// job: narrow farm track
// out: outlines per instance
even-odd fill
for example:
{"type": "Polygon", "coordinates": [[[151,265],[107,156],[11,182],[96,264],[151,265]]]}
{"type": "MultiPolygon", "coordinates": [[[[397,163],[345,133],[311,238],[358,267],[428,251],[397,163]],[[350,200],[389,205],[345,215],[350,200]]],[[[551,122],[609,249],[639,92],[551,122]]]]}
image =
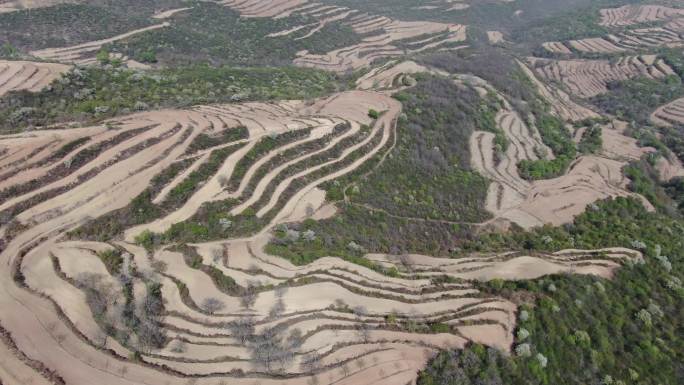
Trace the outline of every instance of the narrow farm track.
{"type": "Polygon", "coordinates": [[[42,8],[62,4],[75,3],[79,0],[5,0],[0,2],[0,13],[6,13],[29,9],[42,8]]]}
{"type": "Polygon", "coordinates": [[[157,24],[131,31],[105,39],[89,42],[68,47],[50,48],[43,49],[30,52],[30,55],[46,60],[83,65],[91,64],[95,63],[95,55],[104,45],[121,40],[148,31],[166,27],[170,25],[167,21],[162,23],[157,24]]]}

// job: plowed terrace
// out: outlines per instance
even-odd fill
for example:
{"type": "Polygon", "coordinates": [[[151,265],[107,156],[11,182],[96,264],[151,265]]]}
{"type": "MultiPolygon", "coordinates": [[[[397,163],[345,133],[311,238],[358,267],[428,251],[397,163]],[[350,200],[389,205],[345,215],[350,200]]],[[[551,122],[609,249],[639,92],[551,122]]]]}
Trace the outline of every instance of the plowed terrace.
{"type": "MultiPolygon", "coordinates": [[[[549,254],[508,253],[477,255],[455,260],[420,256],[366,255],[369,260],[386,267],[400,267],[395,277],[330,256],[300,267],[263,251],[274,227],[282,223],[334,216],[335,207],[326,202],[321,184],[357,170],[374,156],[390,151],[401,104],[387,95],[371,91],[348,91],[319,100],[196,106],[190,109],[143,112],[119,118],[95,126],[64,130],[34,131],[0,138],[0,208],[3,262],[0,266],[0,324],[3,332],[2,357],[3,380],[9,383],[206,384],[392,384],[413,382],[429,356],[438,348],[461,347],[472,340],[508,351],[514,338],[516,304],[477,290],[474,280],[533,278],[559,272],[609,276],[623,261],[642,259],[640,254],[631,250],[570,250],[549,254]],[[223,203],[221,224],[228,235],[222,240],[181,246],[165,245],[145,249],[134,242],[147,232],[166,233],[179,223],[192,223],[211,204],[223,203]],[[80,239],[70,231],[126,209],[146,191],[149,203],[160,210],[141,222],[132,221],[108,242],[80,239]],[[135,334],[130,332],[122,314],[138,322],[135,334]],[[442,324],[445,329],[425,329],[426,324],[442,324]],[[369,118],[369,108],[380,112],[378,119],[369,118]],[[258,225],[244,230],[242,219],[258,225]],[[107,263],[113,255],[121,258],[118,264],[107,263]]],[[[424,69],[410,63],[376,70],[359,84],[383,83],[390,88],[396,76],[424,69]]],[[[503,111],[497,119],[511,139],[519,137],[522,151],[535,138],[526,137],[516,113],[503,111]]]]}

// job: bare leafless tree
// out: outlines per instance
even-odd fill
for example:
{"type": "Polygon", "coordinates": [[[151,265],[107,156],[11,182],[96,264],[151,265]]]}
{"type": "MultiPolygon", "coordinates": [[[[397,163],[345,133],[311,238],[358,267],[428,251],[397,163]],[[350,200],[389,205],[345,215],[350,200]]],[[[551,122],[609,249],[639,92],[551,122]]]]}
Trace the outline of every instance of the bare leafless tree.
{"type": "Polygon", "coordinates": [[[207,297],[209,298],[205,298],[200,306],[203,310],[212,315],[221,310],[225,308],[225,304],[223,302],[216,298],[212,297],[207,297]]]}
{"type": "Polygon", "coordinates": [[[142,318],[136,329],[136,334],[138,338],[138,345],[141,351],[148,352],[154,349],[164,346],[166,340],[166,336],[164,330],[161,326],[161,324],[148,318],[142,318]]]}
{"type": "Polygon", "coordinates": [[[255,323],[255,319],[252,317],[242,317],[235,320],[228,324],[228,328],[234,338],[238,339],[242,344],[246,344],[249,338],[254,335],[255,323]]]}
{"type": "Polygon", "coordinates": [[[258,293],[258,285],[254,282],[250,281],[245,289],[243,294],[240,299],[241,306],[245,309],[250,309],[255,303],[257,299],[258,293]]]}
{"type": "Polygon", "coordinates": [[[359,338],[365,343],[369,343],[371,338],[370,328],[369,327],[366,323],[362,323],[358,331],[359,338]]]}
{"type": "Polygon", "coordinates": [[[406,271],[410,273],[413,272],[413,263],[411,257],[407,254],[401,254],[399,257],[399,261],[406,271]]]}
{"type": "Polygon", "coordinates": [[[311,217],[314,215],[315,211],[315,210],[312,204],[310,203],[309,202],[306,206],[305,210],[306,214],[307,217],[311,217]]]}
{"type": "Polygon", "coordinates": [[[350,369],[348,365],[345,362],[340,368],[340,373],[341,373],[343,377],[348,377],[350,373],[350,369]]]}
{"type": "Polygon", "coordinates": [[[321,357],[320,353],[313,351],[315,352],[308,353],[304,355],[301,361],[301,367],[302,371],[307,372],[313,372],[319,369],[321,365],[321,357]]]}
{"type": "Polygon", "coordinates": [[[177,353],[182,353],[186,352],[187,348],[187,346],[185,342],[181,340],[176,340],[171,348],[171,351],[177,353]]]}
{"type": "Polygon", "coordinates": [[[260,334],[253,337],[251,341],[250,347],[253,363],[256,367],[265,369],[270,372],[275,369],[279,370],[283,370],[293,361],[295,351],[293,346],[290,342],[290,339],[284,340],[281,328],[277,327],[264,329],[260,334]]]}
{"type": "Polygon", "coordinates": [[[214,248],[211,250],[212,260],[212,261],[214,265],[218,265],[222,260],[224,255],[223,248],[214,248]]]}
{"type": "Polygon", "coordinates": [[[280,285],[275,288],[274,293],[277,298],[283,298],[284,296],[287,292],[289,288],[288,286],[284,285],[280,285]]]}
{"type": "Polygon", "coordinates": [[[280,315],[285,312],[285,304],[282,298],[278,298],[274,305],[272,307],[269,312],[269,317],[273,319],[277,318],[280,315]]]}

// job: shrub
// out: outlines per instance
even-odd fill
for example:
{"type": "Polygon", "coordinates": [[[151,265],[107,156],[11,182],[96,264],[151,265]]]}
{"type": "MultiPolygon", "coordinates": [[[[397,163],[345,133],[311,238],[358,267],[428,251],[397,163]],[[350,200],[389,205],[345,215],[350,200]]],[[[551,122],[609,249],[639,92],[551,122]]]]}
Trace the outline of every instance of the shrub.
{"type": "Polygon", "coordinates": [[[449,325],[444,323],[431,323],[429,326],[431,332],[434,333],[450,333],[451,329],[449,325]]]}
{"type": "Polygon", "coordinates": [[[98,256],[105,266],[110,273],[115,276],[121,273],[121,269],[123,262],[122,252],[118,249],[107,249],[97,253],[98,256]]]}
{"type": "Polygon", "coordinates": [[[545,368],[548,364],[548,358],[542,354],[541,353],[537,353],[537,354],[535,357],[537,361],[542,368],[545,368]]]}
{"type": "Polygon", "coordinates": [[[531,356],[532,352],[531,351],[531,345],[528,343],[524,343],[516,346],[515,349],[516,355],[523,357],[527,357],[531,356]]]}

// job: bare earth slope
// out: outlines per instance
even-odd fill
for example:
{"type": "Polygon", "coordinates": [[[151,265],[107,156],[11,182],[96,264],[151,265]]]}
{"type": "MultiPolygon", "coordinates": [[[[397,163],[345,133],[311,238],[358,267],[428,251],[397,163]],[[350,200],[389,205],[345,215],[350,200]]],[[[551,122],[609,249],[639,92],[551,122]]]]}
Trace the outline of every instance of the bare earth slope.
{"type": "MultiPolygon", "coordinates": [[[[320,184],[353,171],[390,145],[401,106],[396,100],[377,92],[349,91],[309,102],[293,101],[203,106],[188,109],[144,112],[111,120],[109,124],[70,130],[37,131],[0,138],[2,177],[0,211],[3,215],[0,275],[0,323],[7,338],[1,348],[23,352],[42,373],[28,370],[17,352],[0,364],[1,373],[30,382],[133,384],[215,384],[220,380],[233,384],[381,384],[414,383],[417,372],[437,349],[462,347],[470,340],[508,351],[514,338],[516,304],[478,291],[472,280],[529,278],[562,272],[608,276],[624,261],[642,259],[640,253],[629,250],[573,250],[531,256],[514,254],[473,255],[463,259],[441,259],[425,256],[367,255],[368,259],[387,266],[410,266],[394,277],[336,258],[323,258],[302,267],[263,252],[272,228],[285,221],[327,215],[320,184]],[[112,243],[68,241],[64,233],[88,220],[126,205],[151,183],[152,178],[178,162],[191,161],[196,170],[211,152],[231,146],[238,146],[186,202],[155,221],[127,229],[125,238],[112,243]],[[231,214],[238,215],[249,209],[258,218],[271,218],[255,236],[189,245],[191,251],[166,247],[148,252],[131,241],[145,230],[161,231],[196,214],[203,203],[238,198],[231,214]],[[152,347],[138,335],[106,339],[100,323],[117,319],[124,298],[122,284],[131,286],[132,312],[144,318],[148,286],[158,282],[164,306],[156,321],[166,338],[161,345],[152,347]],[[286,338],[288,351],[256,360],[254,346],[244,343],[236,325],[250,323],[256,335],[286,338]],[[199,134],[217,134],[241,126],[246,127],[250,137],[188,154],[187,149],[199,134]],[[239,174],[237,166],[263,138],[294,132],[308,133],[263,153],[239,174]],[[94,282],[108,294],[104,312],[92,313],[93,299],[83,287],[94,282]],[[121,274],[113,274],[96,255],[117,248],[122,254],[121,274]],[[407,327],[411,322],[444,324],[450,333],[407,327]],[[454,283],[436,284],[429,277],[452,276],[454,283]],[[231,289],[217,283],[216,274],[232,279],[231,289]],[[369,107],[383,113],[376,121],[368,117],[369,107]],[[80,144],[67,152],[59,150],[75,140],[80,144]],[[209,309],[206,304],[213,299],[223,306],[209,309]],[[330,154],[321,162],[308,162],[323,154],[330,154]],[[193,265],[188,264],[188,252],[195,253],[193,265]],[[255,290],[245,306],[248,290],[255,290]],[[87,157],[89,147],[99,151],[87,157]]],[[[487,169],[487,146],[480,144],[483,172],[511,188],[511,200],[501,216],[517,220],[510,212],[529,212],[524,194],[553,190],[559,182],[549,181],[550,186],[530,185],[516,177],[514,169],[487,169]]],[[[510,105],[497,119],[513,144],[510,162],[542,145],[537,133],[533,136],[510,105]]],[[[407,62],[375,72],[358,83],[392,86],[397,78],[422,69],[407,62]]],[[[154,200],[164,202],[189,173],[180,173],[154,200]]],[[[579,162],[593,162],[611,172],[609,160],[590,159],[579,162]]],[[[573,169],[586,170],[591,167],[580,164],[573,169]]],[[[601,170],[597,177],[612,178],[601,170]]]]}
{"type": "MultiPolygon", "coordinates": [[[[264,17],[277,18],[297,14],[318,19],[316,26],[301,26],[311,29],[310,35],[334,20],[350,27],[358,34],[371,34],[358,44],[323,54],[313,54],[305,51],[300,52],[294,63],[299,66],[320,68],[338,72],[354,70],[367,66],[374,60],[389,57],[418,52],[433,48],[448,49],[455,43],[463,43],[466,39],[466,26],[458,24],[448,24],[424,21],[414,22],[396,20],[383,16],[373,15],[345,7],[326,5],[306,0],[276,0],[267,2],[255,1],[225,0],[220,3],[239,12],[246,17],[264,17]],[[402,47],[397,44],[400,40],[412,40],[402,47]]],[[[284,31],[278,35],[286,34],[291,31],[284,31]]]]}
{"type": "Polygon", "coordinates": [[[573,52],[588,53],[599,53],[606,54],[640,50],[658,47],[680,47],[684,42],[682,35],[684,31],[684,9],[672,8],[659,5],[626,5],[618,8],[600,9],[600,20],[599,25],[611,28],[616,32],[600,37],[586,38],[561,42],[547,42],[542,45],[547,51],[562,54],[569,54],[573,52]]]}
{"type": "MultiPolygon", "coordinates": [[[[627,191],[628,180],[621,172],[628,159],[637,160],[647,149],[638,148],[634,139],[626,137],[622,134],[627,125],[623,122],[615,121],[603,128],[603,152],[598,156],[581,156],[572,163],[565,175],[550,180],[526,181],[519,175],[517,165],[522,159],[533,160],[539,159],[534,148],[545,148],[534,126],[530,127],[500,94],[504,107],[497,117],[497,122],[509,141],[509,147],[497,163],[495,156],[495,136],[492,132],[476,131],[470,139],[471,162],[476,170],[491,180],[485,207],[495,216],[494,222],[513,222],[527,229],[546,224],[557,225],[570,222],[577,215],[583,212],[588,205],[598,200],[618,196],[638,196],[649,210],[653,210],[652,205],[643,198],[627,191]]],[[[540,94],[555,106],[558,116],[581,118],[595,116],[590,110],[586,110],[567,99],[565,104],[557,102],[558,94],[551,93],[548,88],[541,88],[540,94]]],[[[491,89],[482,79],[475,80],[491,89]]],[[[547,154],[552,152],[546,147],[547,154]]]]}
{"type": "Polygon", "coordinates": [[[34,92],[39,91],[61,75],[69,70],[70,66],[61,64],[21,61],[14,61],[0,60],[0,96],[10,91],[26,90],[34,92]]]}

